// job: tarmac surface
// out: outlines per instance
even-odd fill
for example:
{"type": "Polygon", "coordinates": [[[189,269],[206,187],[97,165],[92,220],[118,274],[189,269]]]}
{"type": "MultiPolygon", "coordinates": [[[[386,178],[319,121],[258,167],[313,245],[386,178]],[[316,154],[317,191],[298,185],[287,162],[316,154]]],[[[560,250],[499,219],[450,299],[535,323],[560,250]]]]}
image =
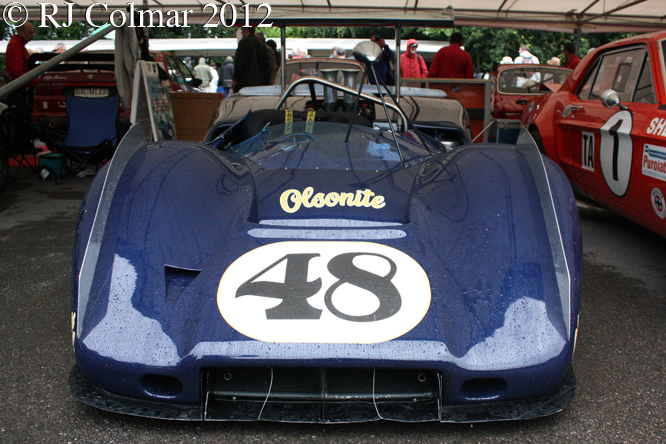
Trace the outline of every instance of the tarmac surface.
{"type": "Polygon", "coordinates": [[[100,411],[80,403],[69,394],[67,376],[74,363],[70,332],[71,248],[78,209],[91,178],[69,178],[60,186],[23,171],[0,195],[0,346],[0,443],[256,443],[506,443],[666,443],[666,240],[610,212],[589,210],[581,211],[585,254],[582,310],[574,367],[579,385],[575,400],[564,412],[549,417],[526,421],[465,425],[429,423],[407,424],[384,421],[344,425],[311,425],[258,422],[185,423],[138,418],[100,411]]]}

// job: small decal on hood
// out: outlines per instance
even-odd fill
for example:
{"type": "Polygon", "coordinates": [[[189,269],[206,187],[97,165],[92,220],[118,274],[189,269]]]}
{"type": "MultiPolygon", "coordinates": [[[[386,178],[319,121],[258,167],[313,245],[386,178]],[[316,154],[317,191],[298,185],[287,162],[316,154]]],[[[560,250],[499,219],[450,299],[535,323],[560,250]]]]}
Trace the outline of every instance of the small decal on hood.
{"type": "Polygon", "coordinates": [[[299,210],[302,206],[306,208],[311,208],[333,207],[337,205],[343,206],[368,207],[379,209],[385,206],[385,199],[382,195],[377,195],[369,189],[362,190],[358,190],[354,193],[348,192],[332,192],[325,194],[320,192],[315,194],[313,187],[307,187],[302,193],[298,190],[294,189],[287,190],[282,193],[280,199],[280,204],[283,210],[288,213],[293,213],[299,210]]]}

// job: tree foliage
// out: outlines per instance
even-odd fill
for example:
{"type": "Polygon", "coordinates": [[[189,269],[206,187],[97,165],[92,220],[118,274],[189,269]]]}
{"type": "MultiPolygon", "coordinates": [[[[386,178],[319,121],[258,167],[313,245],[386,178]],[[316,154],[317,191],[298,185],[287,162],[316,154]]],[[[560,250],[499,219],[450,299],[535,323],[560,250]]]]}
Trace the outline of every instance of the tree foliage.
{"type": "MultiPolygon", "coordinates": [[[[563,44],[567,42],[575,43],[575,35],[568,33],[481,27],[459,27],[454,29],[428,28],[404,28],[401,33],[402,40],[413,38],[421,41],[430,40],[447,41],[454,31],[461,32],[465,37],[464,47],[472,56],[476,72],[488,71],[505,56],[518,57],[518,48],[522,45],[529,45],[532,53],[544,63],[552,57],[558,57],[564,61],[562,50],[563,44]]],[[[287,38],[368,38],[375,33],[387,39],[395,38],[395,29],[389,28],[317,27],[295,27],[286,29],[287,38]]],[[[150,38],[235,38],[237,28],[226,28],[222,26],[208,28],[198,25],[192,25],[188,27],[150,28],[150,38]]],[[[44,28],[36,27],[35,40],[79,40],[91,35],[95,29],[82,22],[74,22],[71,26],[56,28],[52,26],[44,28]]],[[[591,49],[612,41],[632,35],[627,33],[604,33],[602,34],[585,34],[581,35],[579,55],[583,56],[591,49]]],[[[281,29],[275,27],[260,29],[268,38],[279,39],[281,29]]],[[[14,31],[5,23],[0,21],[0,36],[4,39],[8,39],[14,31]]]]}

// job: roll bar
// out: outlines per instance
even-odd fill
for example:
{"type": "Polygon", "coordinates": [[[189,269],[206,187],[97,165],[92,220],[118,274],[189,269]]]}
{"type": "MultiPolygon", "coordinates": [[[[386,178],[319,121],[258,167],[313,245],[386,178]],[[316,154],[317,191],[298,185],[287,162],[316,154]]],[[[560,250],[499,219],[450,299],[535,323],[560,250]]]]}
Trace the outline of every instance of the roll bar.
{"type": "MultiPolygon", "coordinates": [[[[287,89],[282,95],[279,101],[275,107],[275,109],[280,109],[284,104],[289,96],[296,87],[303,83],[318,83],[324,86],[330,87],[348,94],[353,94],[354,96],[358,96],[358,91],[316,76],[304,76],[291,83],[287,89]]],[[[405,122],[407,121],[406,117],[397,105],[387,103],[386,106],[398,114],[403,120],[405,122]]],[[[381,105],[382,101],[378,98],[374,96],[362,93],[361,97],[366,100],[381,105]]]]}

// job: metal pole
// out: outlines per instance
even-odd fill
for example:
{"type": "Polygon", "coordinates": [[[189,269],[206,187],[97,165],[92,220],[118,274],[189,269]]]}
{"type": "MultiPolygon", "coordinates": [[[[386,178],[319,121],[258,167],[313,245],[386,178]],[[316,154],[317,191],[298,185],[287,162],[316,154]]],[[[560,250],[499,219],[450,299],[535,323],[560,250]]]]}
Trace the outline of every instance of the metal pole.
{"type": "Polygon", "coordinates": [[[400,100],[400,92],[401,84],[400,80],[401,74],[400,56],[401,40],[401,24],[397,24],[396,27],[396,53],[395,51],[396,57],[395,56],[396,73],[395,77],[396,81],[395,83],[396,99],[398,104],[400,100]]]}
{"type": "Polygon", "coordinates": [[[283,94],[286,88],[286,30],[284,22],[280,27],[281,35],[280,34],[281,48],[281,80],[280,78],[281,86],[281,94],[283,94]]]}
{"type": "Polygon", "coordinates": [[[110,23],[101,28],[95,33],[64,52],[36,67],[23,75],[0,88],[0,98],[3,98],[29,83],[44,73],[51,70],[61,62],[67,60],[83,49],[116,29],[110,23]]]}
{"type": "Polygon", "coordinates": [[[580,43],[582,31],[580,25],[576,30],[575,32],[576,36],[575,50],[575,54],[578,55],[579,53],[580,43]]]}

